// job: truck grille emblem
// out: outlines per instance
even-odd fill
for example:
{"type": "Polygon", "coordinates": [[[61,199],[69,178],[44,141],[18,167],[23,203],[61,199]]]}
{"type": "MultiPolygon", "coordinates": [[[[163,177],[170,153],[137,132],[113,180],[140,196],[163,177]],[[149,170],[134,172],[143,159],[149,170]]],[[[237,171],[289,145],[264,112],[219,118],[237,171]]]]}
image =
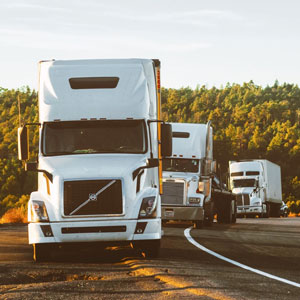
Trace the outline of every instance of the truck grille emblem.
{"type": "Polygon", "coordinates": [[[89,196],[89,200],[92,201],[97,201],[97,195],[93,193],[90,193],[89,196]]]}

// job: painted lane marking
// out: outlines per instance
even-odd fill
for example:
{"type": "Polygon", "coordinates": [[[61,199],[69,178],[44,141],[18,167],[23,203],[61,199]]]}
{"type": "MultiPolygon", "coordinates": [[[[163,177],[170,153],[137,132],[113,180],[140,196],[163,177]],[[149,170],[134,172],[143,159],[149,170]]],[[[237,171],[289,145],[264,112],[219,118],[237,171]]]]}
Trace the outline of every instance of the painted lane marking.
{"type": "Polygon", "coordinates": [[[227,262],[244,269],[258,274],[278,281],[300,288],[300,284],[271,274],[258,270],[230,259],[223,256],[213,251],[212,251],[198,243],[191,237],[190,232],[192,228],[192,227],[185,229],[184,234],[188,241],[195,246],[200,249],[206,252],[207,253],[227,262]]]}

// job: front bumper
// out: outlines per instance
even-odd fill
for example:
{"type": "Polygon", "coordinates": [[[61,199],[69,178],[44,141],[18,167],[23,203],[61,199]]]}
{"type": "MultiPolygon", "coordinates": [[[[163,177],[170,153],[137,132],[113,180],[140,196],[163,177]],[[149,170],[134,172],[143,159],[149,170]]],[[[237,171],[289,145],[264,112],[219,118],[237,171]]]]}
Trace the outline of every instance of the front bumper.
{"type": "Polygon", "coordinates": [[[123,241],[146,240],[161,239],[161,219],[140,219],[142,220],[106,221],[91,221],[69,222],[41,223],[28,223],[28,230],[29,244],[46,243],[63,243],[86,242],[112,242],[123,241]]]}
{"type": "Polygon", "coordinates": [[[237,209],[237,214],[245,214],[243,215],[250,214],[259,214],[263,213],[263,209],[262,206],[242,206],[244,207],[238,206],[237,209]]]}
{"type": "Polygon", "coordinates": [[[162,206],[162,219],[165,220],[189,220],[193,221],[204,220],[204,211],[203,207],[198,207],[192,206],[194,207],[189,207],[183,206],[185,207],[179,206],[162,206]]]}

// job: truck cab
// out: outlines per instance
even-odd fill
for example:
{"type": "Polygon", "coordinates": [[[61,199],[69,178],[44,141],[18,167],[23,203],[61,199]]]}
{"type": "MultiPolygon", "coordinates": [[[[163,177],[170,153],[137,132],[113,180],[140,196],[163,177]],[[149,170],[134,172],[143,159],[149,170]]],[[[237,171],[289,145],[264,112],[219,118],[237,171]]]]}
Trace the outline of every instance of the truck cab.
{"type": "Polygon", "coordinates": [[[265,160],[254,160],[236,161],[229,162],[230,176],[230,183],[233,193],[235,193],[237,198],[237,212],[239,216],[257,216],[261,217],[278,216],[282,199],[281,190],[281,184],[280,167],[272,162],[265,160]]]}
{"type": "Polygon", "coordinates": [[[211,191],[213,154],[212,129],[210,123],[204,124],[171,123],[173,134],[173,156],[163,158],[163,188],[164,192],[162,198],[162,220],[165,222],[172,220],[185,220],[192,221],[196,228],[201,228],[205,219],[209,217],[212,222],[211,191]]]}
{"type": "Polygon", "coordinates": [[[39,94],[39,123],[34,125],[39,125],[39,149],[37,161],[28,162],[28,136],[27,129],[31,124],[25,124],[19,131],[19,158],[24,161],[27,170],[38,172],[38,190],[31,193],[28,205],[28,223],[29,243],[33,245],[35,261],[42,261],[50,256],[52,247],[62,244],[92,242],[104,242],[113,243],[118,242],[131,243],[145,251],[148,256],[158,256],[161,237],[161,191],[160,184],[162,155],[171,155],[171,126],[160,121],[160,64],[158,60],[142,59],[117,59],[115,60],[96,60],[44,61],[40,62],[39,94]]]}

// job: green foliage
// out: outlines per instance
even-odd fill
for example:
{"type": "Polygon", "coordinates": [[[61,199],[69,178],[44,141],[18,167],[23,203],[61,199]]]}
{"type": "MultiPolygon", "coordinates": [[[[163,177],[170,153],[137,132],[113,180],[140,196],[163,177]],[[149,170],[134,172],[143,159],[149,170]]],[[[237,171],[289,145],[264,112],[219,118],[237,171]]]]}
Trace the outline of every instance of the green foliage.
{"type": "Polygon", "coordinates": [[[287,205],[291,213],[294,214],[298,215],[300,212],[300,200],[296,201],[292,200],[290,201],[289,202],[288,200],[287,205]]]}
{"type": "MultiPolygon", "coordinates": [[[[281,165],[284,199],[296,207],[300,197],[300,136],[300,90],[297,85],[287,84],[279,85],[277,81],[271,86],[263,88],[251,82],[242,85],[234,84],[219,88],[214,87],[209,89],[205,86],[198,86],[194,91],[190,88],[172,89],[162,88],[162,116],[165,121],[174,122],[205,123],[210,119],[214,130],[214,157],[221,165],[223,170],[227,170],[229,160],[252,158],[260,158],[267,159],[281,165]]],[[[18,111],[18,99],[20,100],[21,122],[38,122],[38,112],[37,93],[27,87],[16,90],[0,89],[0,216],[13,207],[24,207],[30,192],[36,190],[36,173],[26,173],[21,163],[17,158],[17,128],[20,122],[18,111]]],[[[34,161],[38,148],[38,128],[30,127],[30,156],[34,161]]]]}
{"type": "Polygon", "coordinates": [[[259,87],[251,81],[242,85],[236,84],[228,84],[223,88],[218,89],[214,87],[208,90],[205,86],[197,87],[194,91],[189,88],[183,88],[179,90],[171,89],[162,89],[162,114],[165,121],[178,122],[205,123],[210,119],[214,130],[214,157],[221,165],[223,170],[227,170],[229,160],[256,158],[267,159],[281,166],[284,197],[294,196],[300,200],[300,183],[296,176],[300,174],[300,90],[297,85],[287,84],[279,85],[277,81],[273,86],[259,87]]]}
{"type": "MultiPolygon", "coordinates": [[[[0,88],[0,174],[0,216],[4,214],[8,209],[20,206],[19,199],[24,199],[22,195],[29,195],[31,191],[35,190],[37,185],[36,174],[28,173],[25,172],[21,162],[17,158],[17,129],[20,123],[29,122],[38,122],[37,93],[26,87],[18,90],[9,90],[0,88]],[[20,121],[18,110],[18,98],[20,102],[21,119],[20,121]]],[[[37,129],[32,131],[30,135],[31,146],[30,150],[32,159],[36,155],[38,142],[38,132],[37,129]]]]}

